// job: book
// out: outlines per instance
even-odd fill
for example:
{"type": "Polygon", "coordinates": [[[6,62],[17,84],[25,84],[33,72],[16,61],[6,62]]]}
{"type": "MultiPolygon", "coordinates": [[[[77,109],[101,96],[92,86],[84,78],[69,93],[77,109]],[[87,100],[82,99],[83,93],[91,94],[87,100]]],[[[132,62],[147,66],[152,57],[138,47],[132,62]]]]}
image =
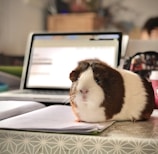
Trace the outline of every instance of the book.
{"type": "Polygon", "coordinates": [[[38,102],[30,101],[13,101],[9,100],[11,101],[0,101],[0,120],[1,120],[15,116],[29,112],[31,112],[31,111],[46,107],[44,104],[38,102]]]}
{"type": "Polygon", "coordinates": [[[73,133],[86,134],[97,133],[101,132],[105,129],[110,126],[114,123],[114,121],[110,121],[101,123],[95,123],[79,122],[75,121],[76,117],[72,111],[71,106],[65,105],[51,105],[44,108],[36,110],[14,117],[4,120],[0,121],[0,129],[14,129],[18,130],[35,131],[62,133],[73,133]]]}

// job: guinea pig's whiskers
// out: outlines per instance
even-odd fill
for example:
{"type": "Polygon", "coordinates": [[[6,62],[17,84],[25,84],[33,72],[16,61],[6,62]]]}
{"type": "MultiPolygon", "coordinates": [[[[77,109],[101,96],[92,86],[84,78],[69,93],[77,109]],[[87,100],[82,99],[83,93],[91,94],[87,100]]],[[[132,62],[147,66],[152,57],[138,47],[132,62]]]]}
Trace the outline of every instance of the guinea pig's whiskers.
{"type": "Polygon", "coordinates": [[[63,100],[64,105],[66,105],[70,103],[70,98],[65,98],[67,99],[63,100]]]}
{"type": "Polygon", "coordinates": [[[74,102],[74,99],[76,95],[75,92],[71,92],[70,97],[70,103],[74,102]]]}
{"type": "Polygon", "coordinates": [[[75,97],[75,94],[71,94],[70,99],[71,102],[75,97]]]}

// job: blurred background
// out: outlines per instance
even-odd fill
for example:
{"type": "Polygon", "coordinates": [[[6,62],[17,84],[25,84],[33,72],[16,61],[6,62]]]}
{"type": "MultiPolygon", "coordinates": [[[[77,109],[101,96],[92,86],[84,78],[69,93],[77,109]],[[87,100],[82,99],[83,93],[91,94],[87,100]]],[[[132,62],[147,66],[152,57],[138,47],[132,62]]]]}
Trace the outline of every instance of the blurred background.
{"type": "MultiPolygon", "coordinates": [[[[16,65],[21,64],[20,61],[23,56],[25,52],[28,35],[31,32],[49,31],[53,32],[72,31],[121,31],[125,34],[128,34],[130,38],[139,39],[139,35],[141,27],[148,18],[152,16],[157,16],[158,14],[157,5],[158,7],[158,0],[151,0],[153,1],[145,0],[94,0],[0,0],[0,53],[1,55],[5,54],[11,56],[17,57],[17,61],[13,61],[16,65]]],[[[5,58],[1,57],[0,62],[5,58]]],[[[6,61],[10,62],[10,59],[6,59],[6,61]]]]}

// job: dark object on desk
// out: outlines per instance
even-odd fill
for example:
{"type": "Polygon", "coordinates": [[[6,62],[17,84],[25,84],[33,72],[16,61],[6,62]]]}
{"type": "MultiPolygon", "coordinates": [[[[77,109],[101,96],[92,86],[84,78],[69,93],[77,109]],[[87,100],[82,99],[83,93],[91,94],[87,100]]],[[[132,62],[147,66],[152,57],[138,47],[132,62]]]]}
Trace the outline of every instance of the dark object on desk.
{"type": "Polygon", "coordinates": [[[138,52],[125,61],[123,68],[134,72],[138,74],[142,77],[146,77],[148,80],[152,70],[158,70],[158,52],[154,51],[146,51],[144,52],[138,52]]]}
{"type": "Polygon", "coordinates": [[[79,121],[94,122],[100,122],[108,120],[115,120],[120,121],[129,120],[134,121],[141,120],[145,120],[149,119],[154,107],[154,93],[151,84],[145,79],[141,78],[136,74],[130,71],[120,69],[116,69],[111,67],[102,61],[95,59],[88,59],[79,62],[77,67],[70,73],[70,77],[72,84],[70,91],[70,101],[73,110],[79,121]]]}
{"type": "Polygon", "coordinates": [[[2,53],[0,53],[0,65],[5,66],[23,66],[23,64],[24,56],[20,56],[6,55],[2,53]]]}

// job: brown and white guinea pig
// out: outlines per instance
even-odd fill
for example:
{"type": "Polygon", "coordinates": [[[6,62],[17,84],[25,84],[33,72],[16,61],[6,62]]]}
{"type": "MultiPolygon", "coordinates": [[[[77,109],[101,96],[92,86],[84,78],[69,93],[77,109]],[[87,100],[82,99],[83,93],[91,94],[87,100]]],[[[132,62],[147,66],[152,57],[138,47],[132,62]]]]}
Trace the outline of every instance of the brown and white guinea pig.
{"type": "Polygon", "coordinates": [[[77,118],[76,121],[95,122],[103,122],[109,120],[113,120],[120,121],[129,120],[134,121],[141,120],[145,120],[149,119],[154,107],[154,93],[151,84],[146,80],[142,78],[135,73],[126,70],[113,68],[98,59],[86,59],[79,62],[77,67],[70,73],[70,79],[72,83],[70,90],[70,103],[75,114],[77,118]]]}

